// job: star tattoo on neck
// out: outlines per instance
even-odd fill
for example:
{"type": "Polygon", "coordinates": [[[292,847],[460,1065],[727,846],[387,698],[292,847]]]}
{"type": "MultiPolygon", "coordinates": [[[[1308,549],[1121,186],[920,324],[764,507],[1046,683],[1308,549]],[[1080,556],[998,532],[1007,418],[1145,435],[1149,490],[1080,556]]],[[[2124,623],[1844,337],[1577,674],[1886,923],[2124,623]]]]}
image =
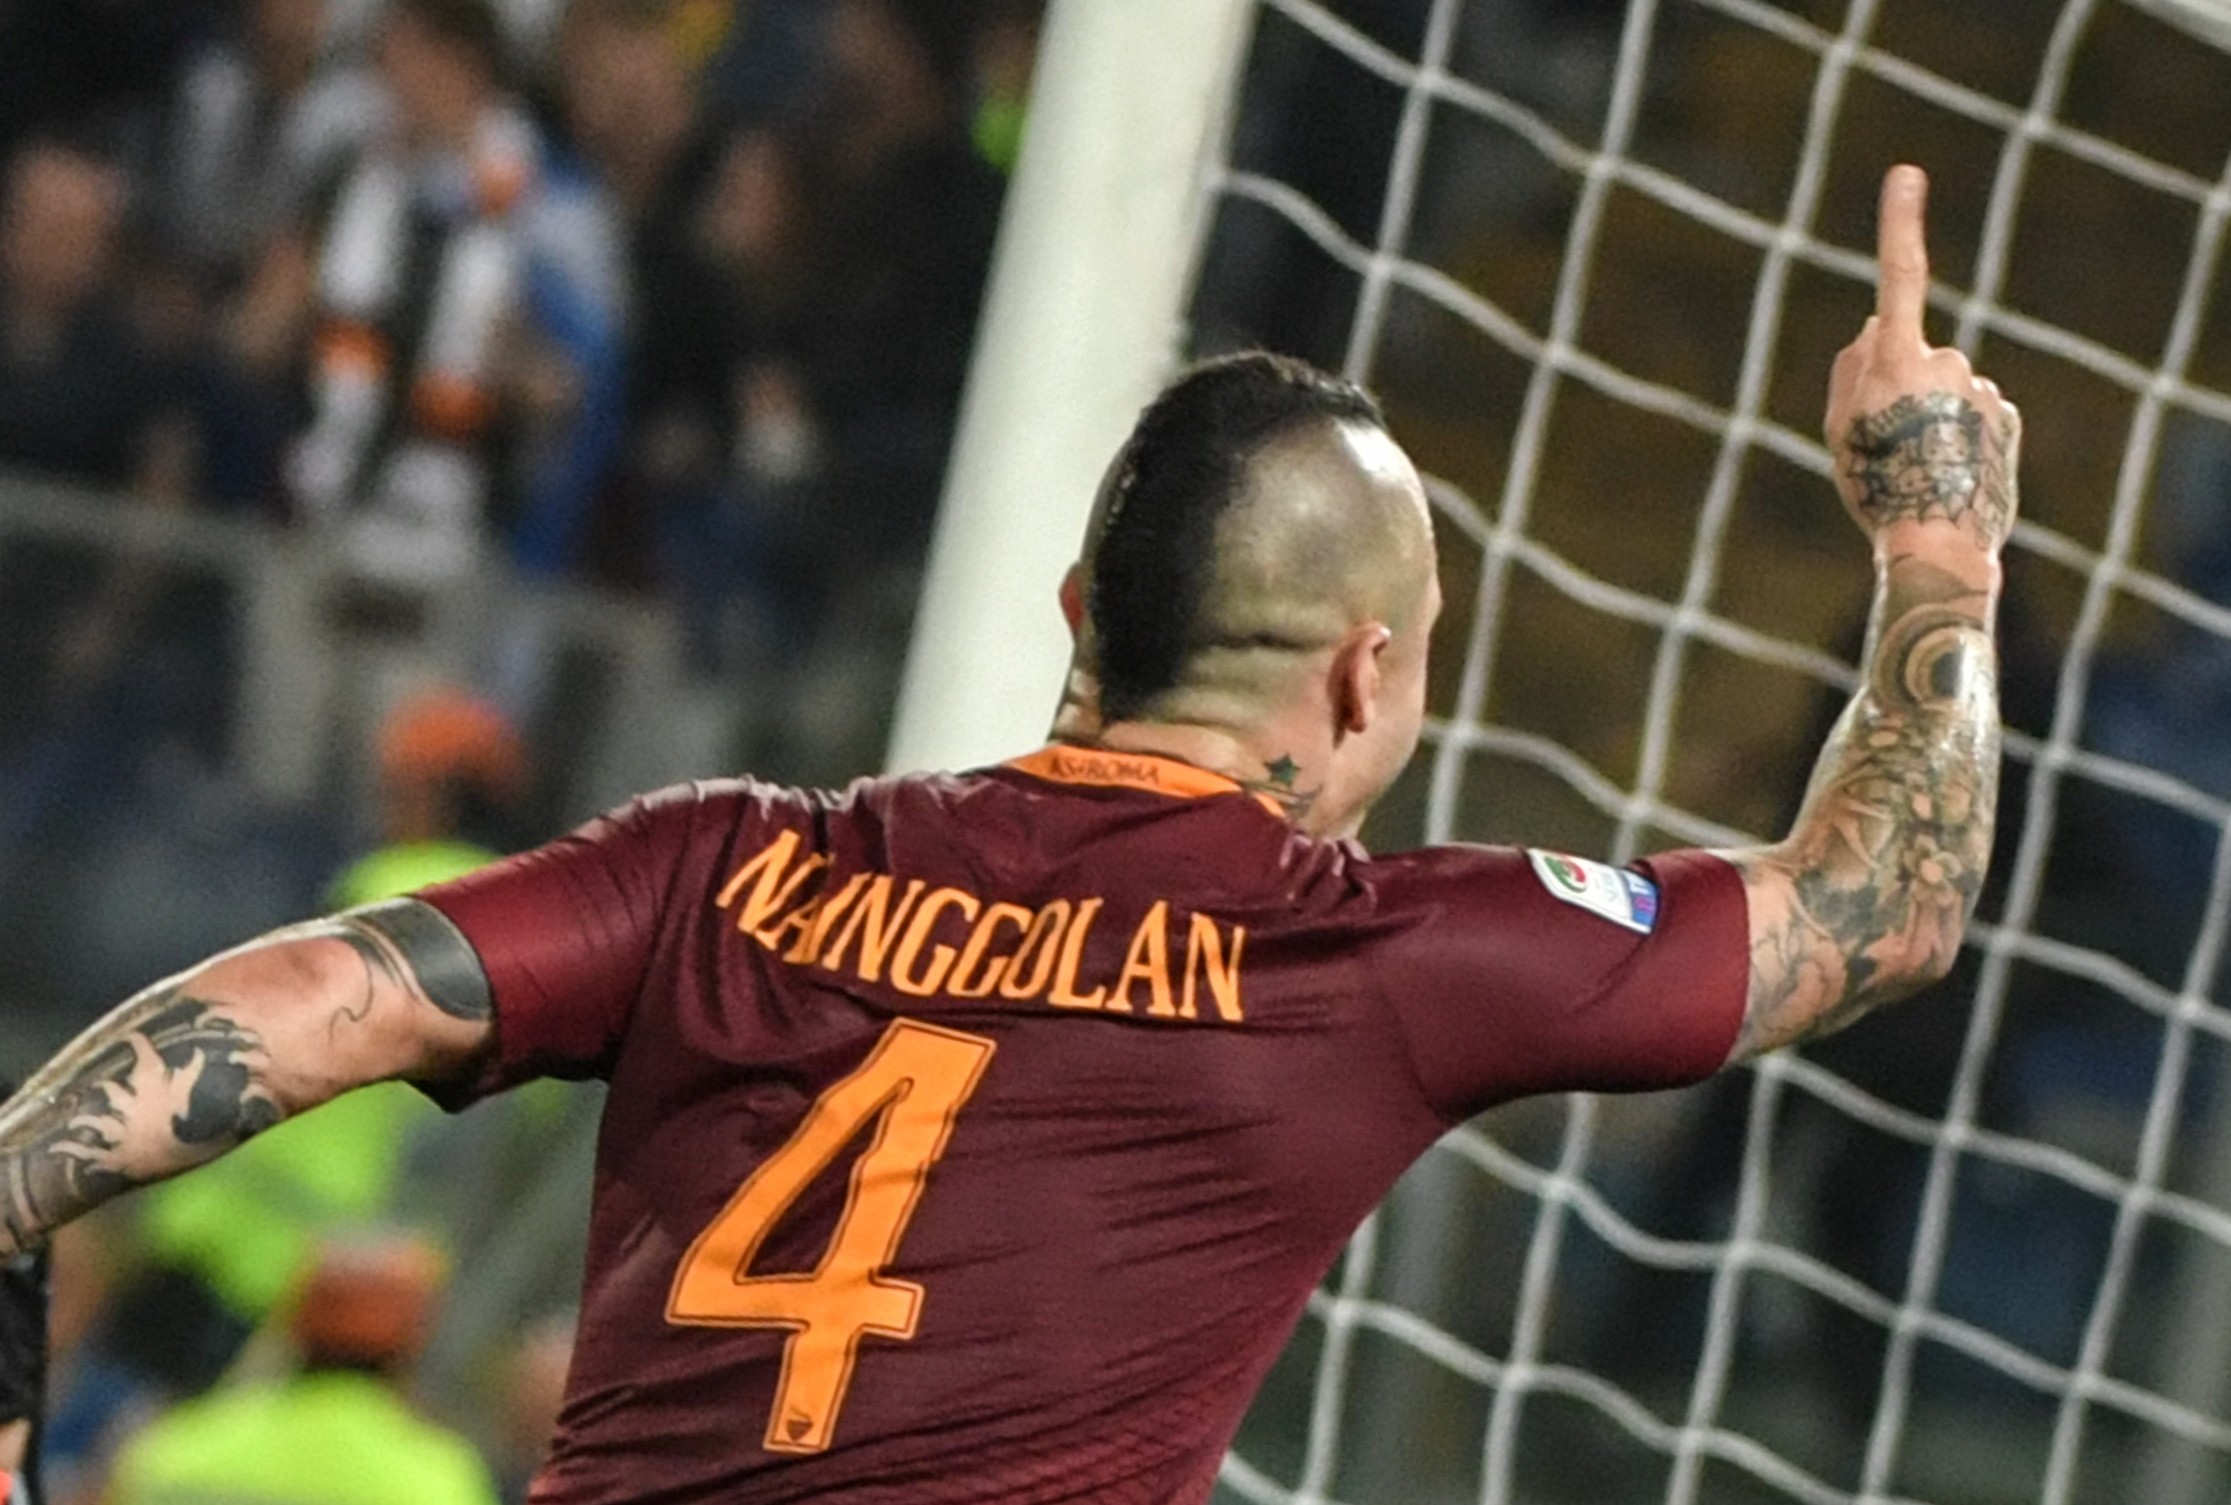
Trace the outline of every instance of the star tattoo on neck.
{"type": "Polygon", "coordinates": [[[1301,768],[1289,755],[1282,755],[1277,759],[1265,764],[1269,781],[1276,788],[1292,790],[1301,768]]]}

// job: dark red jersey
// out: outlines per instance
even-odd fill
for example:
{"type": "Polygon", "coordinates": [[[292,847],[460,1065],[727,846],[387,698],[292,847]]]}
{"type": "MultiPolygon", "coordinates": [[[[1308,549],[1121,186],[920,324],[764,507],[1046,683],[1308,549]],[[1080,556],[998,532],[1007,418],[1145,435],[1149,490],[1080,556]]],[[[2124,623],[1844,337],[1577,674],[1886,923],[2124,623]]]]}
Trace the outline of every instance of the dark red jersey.
{"type": "Polygon", "coordinates": [[[535,1502],[905,1502],[1199,1502],[1261,1377],[1346,1238],[1413,1159],[1455,1122],[1522,1093],[1687,1084],[1720,1067],[1735,1041],[1747,983],[1746,900],[1734,869],[1702,853],[1661,856],[1627,873],[1542,853],[1454,846],[1385,859],[1302,835],[1234,783],[1169,760],[1055,749],[967,776],[868,781],[839,796],[715,782],[655,795],[550,846],[427,894],[477,948],[494,987],[499,1051],[469,1096],[542,1074],[608,1078],[580,1332],[561,1431],[535,1502]]]}

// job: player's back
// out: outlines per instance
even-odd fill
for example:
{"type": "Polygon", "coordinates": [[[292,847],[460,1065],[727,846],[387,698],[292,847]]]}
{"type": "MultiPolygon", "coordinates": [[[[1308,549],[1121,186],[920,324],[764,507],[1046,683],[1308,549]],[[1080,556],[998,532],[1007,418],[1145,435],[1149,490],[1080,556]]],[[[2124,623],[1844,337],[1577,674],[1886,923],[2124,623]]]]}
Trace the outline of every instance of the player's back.
{"type": "MultiPolygon", "coordinates": [[[[1397,992],[1448,990],[1431,927],[1461,890],[1530,892],[1562,922],[1513,853],[1371,862],[1350,846],[1313,842],[1230,782],[1166,760],[1052,749],[1011,767],[954,778],[879,781],[834,798],[727,784],[664,797],[520,865],[434,895],[482,950],[495,988],[505,1055],[490,1082],[553,1067],[609,1075],[581,1336],[561,1439],[536,1500],[1161,1501],[1203,1499],[1244,1404],[1340,1243],[1413,1157],[1486,1090],[1473,1080],[1451,1101],[1397,992]],[[524,914],[588,939],[574,954],[502,944],[524,914]]],[[[1542,1053],[1517,1040],[1507,1085],[1522,1090],[1542,1053]]]]}

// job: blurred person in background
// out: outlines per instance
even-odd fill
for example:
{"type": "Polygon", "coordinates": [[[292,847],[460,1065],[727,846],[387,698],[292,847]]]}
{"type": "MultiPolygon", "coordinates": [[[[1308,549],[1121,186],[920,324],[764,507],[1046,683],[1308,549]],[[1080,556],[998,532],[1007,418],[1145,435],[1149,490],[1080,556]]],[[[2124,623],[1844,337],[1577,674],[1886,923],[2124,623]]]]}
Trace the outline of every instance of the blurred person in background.
{"type": "Polygon", "coordinates": [[[705,102],[690,44],[689,7],[674,0],[579,0],[569,14],[561,54],[560,99],[568,135],[627,215],[635,294],[626,447],[602,522],[603,574],[622,583],[663,582],[679,601],[692,668],[709,676],[794,653],[804,645],[816,568],[791,548],[819,468],[817,433],[801,369],[799,331],[816,299],[839,292],[822,278],[794,134],[763,116],[731,124],[705,102]]]}
{"type": "Polygon", "coordinates": [[[531,562],[541,566],[565,555],[601,462],[567,442],[580,430],[608,430],[586,412],[600,398],[611,407],[620,331],[621,265],[601,203],[581,184],[553,176],[535,128],[505,87],[502,29],[488,0],[396,0],[378,36],[379,72],[394,112],[392,130],[345,181],[324,234],[317,271],[320,327],[311,383],[312,420],[286,462],[292,497],[310,517],[343,524],[354,567],[372,582],[421,589],[454,581],[481,556],[503,504],[507,440],[533,452],[523,524],[539,539],[531,562]]]}
{"type": "MultiPolygon", "coordinates": [[[[253,1333],[278,1307],[320,1237],[438,1199],[415,1195],[407,1186],[415,1153],[450,1126],[419,1093],[393,1083],[336,1102],[277,1128],[204,1176],[157,1187],[144,1202],[137,1228],[141,1266],[123,1280],[93,1333],[57,1409],[55,1464],[68,1477],[94,1473],[115,1439],[153,1409],[207,1390],[237,1358],[253,1333]]],[[[402,698],[380,728],[377,751],[382,828],[379,846],[343,870],[327,894],[335,908],[367,904],[466,874],[496,859],[528,772],[518,733],[491,705],[455,688],[436,686],[402,698]]]]}
{"type": "Polygon", "coordinates": [[[509,828],[528,781],[525,748],[513,726],[492,704],[453,686],[433,686],[403,697],[380,728],[377,747],[381,818],[380,845],[342,871],[327,896],[338,909],[371,903],[464,874],[496,860],[510,844],[509,828]]]}
{"type": "Polygon", "coordinates": [[[894,0],[838,0],[829,13],[822,89],[793,139],[802,223],[812,233],[811,286],[798,303],[793,364],[761,365],[738,388],[744,458],[779,476],[781,463],[811,459],[810,495],[786,544],[813,567],[796,572],[805,601],[787,608],[807,645],[784,689],[783,749],[754,761],[775,768],[869,766],[895,689],[990,262],[1003,181],[972,147],[963,95],[975,11],[894,0]]]}
{"type": "MultiPolygon", "coordinates": [[[[5,166],[5,202],[0,204],[0,464],[128,496],[139,505],[183,511],[190,499],[191,443],[177,382],[133,317],[120,267],[129,184],[109,158],[75,141],[43,137],[21,147],[5,166]]],[[[0,555],[0,681],[11,688],[0,708],[0,776],[10,788],[0,840],[22,839],[75,795],[125,780],[138,757],[170,730],[185,724],[209,733],[210,679],[223,648],[209,634],[209,599],[146,565],[106,561],[70,544],[12,541],[0,555]]]]}
{"type": "Polygon", "coordinates": [[[645,304],[627,482],[655,528],[666,576],[684,601],[694,659],[708,673],[757,668],[786,713],[749,757],[759,768],[798,769],[865,764],[903,640],[956,415],[1004,185],[970,146],[960,84],[975,33],[976,9],[846,0],[826,10],[812,86],[784,110],[717,125],[710,151],[682,158],[670,202],[687,208],[639,242],[645,304]]]}
{"type": "Polygon", "coordinates": [[[388,107],[374,79],[333,46],[330,0],[249,0],[239,31],[201,50],[182,72],[149,176],[151,218],[165,259],[196,322],[201,486],[206,496],[232,505],[271,507],[280,499],[279,462],[298,399],[299,365],[314,301],[313,222],[354,160],[383,127],[388,107]]]}
{"type": "Polygon", "coordinates": [[[809,129],[810,183],[826,199],[815,209],[824,221],[822,270],[827,286],[802,337],[810,344],[807,381],[833,463],[830,491],[831,544],[844,538],[855,565],[919,562],[942,476],[996,231],[1001,182],[971,146],[959,90],[967,40],[958,11],[895,0],[840,0],[830,15],[828,88],[809,129]]]}
{"type": "Polygon", "coordinates": [[[251,280],[276,243],[296,236],[351,163],[385,123],[388,107],[374,78],[329,50],[329,0],[247,0],[241,32],[196,54],[179,79],[157,174],[150,184],[165,251],[190,268],[206,289],[220,295],[251,280]]]}
{"type": "Polygon", "coordinates": [[[828,589],[831,542],[816,514],[825,497],[827,451],[812,383],[811,323],[836,289],[822,280],[822,227],[814,216],[795,138],[771,126],[739,127],[720,142],[690,213],[646,266],[646,335],[637,364],[638,429],[629,476],[653,509],[664,576],[680,600],[694,663],[707,673],[796,657],[810,645],[828,589]]]}
{"type": "Polygon", "coordinates": [[[50,137],[23,146],[6,165],[5,205],[0,207],[0,461],[100,486],[133,489],[146,496],[175,502],[182,492],[181,473],[158,432],[167,394],[145,353],[143,335],[129,322],[117,265],[130,188],[123,171],[103,155],[77,142],[50,137]]]}
{"type": "Polygon", "coordinates": [[[706,473],[718,474],[724,444],[700,413],[718,404],[732,332],[725,285],[701,263],[690,230],[718,149],[718,134],[704,108],[683,5],[670,0],[577,0],[567,14],[557,55],[556,98],[559,120],[572,149],[615,202],[624,223],[633,299],[626,386],[626,440],[603,506],[593,523],[595,576],[624,586],[649,586],[661,575],[656,559],[672,494],[694,495],[710,486],[706,473]],[[709,397],[692,378],[699,364],[714,367],[709,397]]]}
{"type": "Polygon", "coordinates": [[[241,1384],[182,1405],[154,1421],[121,1451],[109,1483],[107,1505],[208,1505],[215,1501],[254,1501],[256,1505],[493,1505],[497,1498],[486,1465],[469,1441],[415,1413],[405,1395],[445,1285],[441,1256],[422,1240],[394,1237],[326,1243],[314,1253],[289,1311],[285,1328],[297,1363],[293,1373],[273,1382],[241,1384]]]}

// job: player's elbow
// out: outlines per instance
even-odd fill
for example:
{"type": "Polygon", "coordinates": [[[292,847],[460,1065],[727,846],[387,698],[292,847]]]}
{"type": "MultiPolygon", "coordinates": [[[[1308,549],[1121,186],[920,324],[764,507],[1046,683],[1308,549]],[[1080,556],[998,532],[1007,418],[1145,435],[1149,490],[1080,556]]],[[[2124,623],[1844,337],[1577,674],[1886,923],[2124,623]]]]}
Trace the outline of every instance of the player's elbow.
{"type": "Polygon", "coordinates": [[[187,978],[185,985],[212,1010],[225,1013],[254,1038],[256,1049],[247,1064],[263,1089],[290,1118],[359,1085],[404,1073],[417,1048],[402,1012],[386,1002],[369,962],[345,941],[331,936],[297,934],[273,939],[218,958],[187,978]]]}
{"type": "Polygon", "coordinates": [[[1891,906],[1884,926],[1852,959],[1853,970],[1863,977],[1869,1008],[1908,997],[1945,980],[1953,970],[1965,941],[1975,895],[1963,886],[1940,884],[1920,887],[1909,893],[1906,904],[1891,906]]]}
{"type": "Polygon", "coordinates": [[[1915,881],[1899,882],[1884,874],[1831,873],[1794,843],[1783,847],[1730,854],[1746,880],[1752,965],[1748,1011],[1736,1058],[1745,1058],[1836,1032],[1876,1009],[1926,989],[1949,975],[1964,943],[1975,896],[1973,888],[1925,871],[1915,881]]]}

